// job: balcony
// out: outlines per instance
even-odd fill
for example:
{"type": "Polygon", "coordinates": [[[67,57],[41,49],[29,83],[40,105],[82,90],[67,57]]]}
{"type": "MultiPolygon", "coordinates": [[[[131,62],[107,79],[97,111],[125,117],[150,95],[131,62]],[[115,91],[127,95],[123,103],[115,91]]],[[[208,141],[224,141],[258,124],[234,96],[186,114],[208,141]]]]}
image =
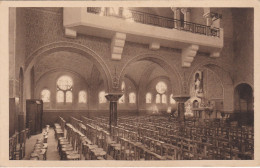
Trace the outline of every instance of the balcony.
{"type": "MultiPolygon", "coordinates": [[[[193,33],[210,36],[220,37],[220,29],[214,27],[212,28],[209,26],[204,25],[190,22],[187,22],[183,20],[179,20],[165,17],[147,13],[134,10],[127,10],[130,12],[130,16],[128,18],[127,16],[127,20],[131,20],[137,23],[140,23],[155,26],[171,29],[177,29],[183,31],[187,31],[193,33]]],[[[122,19],[126,19],[126,17],[122,16],[120,13],[116,15],[112,13],[109,12],[109,10],[105,10],[102,14],[101,9],[101,8],[92,7],[88,7],[87,10],[88,13],[91,13],[99,15],[114,17],[122,19]]]]}
{"type": "Polygon", "coordinates": [[[69,37],[76,37],[77,33],[107,38],[111,39],[111,53],[112,59],[120,60],[125,41],[128,41],[145,44],[149,45],[150,49],[155,50],[160,48],[160,46],[174,48],[178,48],[182,50],[182,63],[183,67],[189,67],[195,56],[198,51],[210,53],[210,57],[219,57],[219,53],[223,46],[223,28],[212,28],[209,26],[188,22],[150,14],[133,10],[129,10],[123,16],[122,11],[119,10],[116,14],[111,12],[108,7],[106,10],[101,11],[101,8],[64,8],[63,23],[65,30],[65,34],[69,37]]]}

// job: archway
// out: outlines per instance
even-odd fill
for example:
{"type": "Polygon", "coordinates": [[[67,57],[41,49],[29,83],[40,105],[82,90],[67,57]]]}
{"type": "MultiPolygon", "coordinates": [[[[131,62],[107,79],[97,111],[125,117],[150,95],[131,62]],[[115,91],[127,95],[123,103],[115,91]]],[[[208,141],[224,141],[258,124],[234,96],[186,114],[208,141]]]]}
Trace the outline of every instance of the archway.
{"type": "Polygon", "coordinates": [[[220,80],[220,88],[223,88],[223,93],[221,97],[223,97],[221,101],[219,98],[219,101],[216,106],[218,106],[220,111],[229,112],[227,113],[232,113],[234,109],[233,104],[233,81],[229,72],[220,65],[216,63],[212,62],[206,62],[199,65],[193,69],[189,76],[189,85],[190,87],[193,83],[193,75],[199,70],[207,69],[217,76],[216,77],[220,80]]]}
{"type": "Polygon", "coordinates": [[[254,104],[253,91],[250,85],[246,83],[241,83],[235,87],[234,94],[234,111],[238,113],[253,113],[254,109],[254,104]]]}
{"type": "Polygon", "coordinates": [[[180,74],[172,64],[169,64],[169,61],[163,57],[155,54],[143,54],[135,57],[127,62],[122,69],[120,76],[120,81],[122,81],[125,76],[130,77],[136,83],[138,92],[137,95],[137,106],[138,112],[142,113],[143,112],[148,113],[146,112],[151,112],[153,107],[158,107],[159,111],[166,111],[169,107],[173,106],[170,102],[170,96],[173,95],[177,96],[183,94],[183,89],[181,84],[182,82],[180,74]],[[167,84],[167,88],[165,93],[160,93],[162,99],[165,100],[158,103],[155,101],[157,93],[156,88],[156,84],[161,81],[167,84]],[[146,103],[146,96],[148,92],[151,94],[151,103],[146,103]]]}
{"type": "Polygon", "coordinates": [[[159,66],[165,70],[169,76],[171,83],[172,87],[171,85],[173,91],[175,95],[179,95],[182,94],[183,90],[182,85],[182,81],[181,77],[179,73],[174,66],[169,64],[165,59],[161,58],[161,56],[154,54],[141,54],[143,55],[138,55],[133,58],[126,63],[122,69],[119,76],[120,76],[120,81],[122,81],[122,80],[126,74],[127,68],[131,65],[140,61],[147,61],[155,64],[159,66]]]}
{"type": "Polygon", "coordinates": [[[32,67],[43,58],[53,53],[58,52],[69,52],[78,54],[78,55],[84,59],[89,60],[95,65],[100,72],[101,75],[104,80],[104,84],[108,92],[111,88],[112,80],[110,71],[107,65],[101,57],[96,53],[90,49],[85,46],[76,43],[68,42],[55,42],[57,43],[52,43],[47,45],[40,48],[34,52],[26,59],[25,66],[25,78],[24,83],[26,87],[25,89],[24,87],[25,93],[24,99],[30,99],[31,97],[31,85],[30,72],[32,67]]]}

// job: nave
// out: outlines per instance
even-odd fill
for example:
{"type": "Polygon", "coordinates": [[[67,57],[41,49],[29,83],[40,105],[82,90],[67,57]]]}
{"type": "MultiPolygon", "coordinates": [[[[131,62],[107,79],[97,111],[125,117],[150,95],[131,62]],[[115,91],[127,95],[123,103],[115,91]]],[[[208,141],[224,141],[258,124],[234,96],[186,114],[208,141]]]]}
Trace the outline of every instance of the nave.
{"type": "Polygon", "coordinates": [[[171,118],[164,116],[147,116],[149,115],[137,116],[124,115],[118,117],[118,125],[109,127],[109,117],[104,116],[94,117],[88,117],[82,116],[78,118],[70,117],[66,120],[62,117],[58,117],[56,122],[53,127],[46,126],[41,134],[36,135],[29,138],[26,143],[28,147],[24,159],[37,160],[128,160],[232,160],[230,159],[243,160],[254,159],[254,138],[253,127],[249,126],[245,126],[239,127],[235,125],[236,123],[227,124],[225,119],[200,122],[193,120],[186,120],[182,125],[175,118],[171,118]]]}
{"type": "Polygon", "coordinates": [[[65,7],[53,8],[10,8],[9,45],[9,160],[252,160],[256,159],[254,139],[255,120],[254,103],[255,98],[254,75],[254,8],[186,8],[169,6],[167,7],[95,7],[69,8],[65,7]]]}

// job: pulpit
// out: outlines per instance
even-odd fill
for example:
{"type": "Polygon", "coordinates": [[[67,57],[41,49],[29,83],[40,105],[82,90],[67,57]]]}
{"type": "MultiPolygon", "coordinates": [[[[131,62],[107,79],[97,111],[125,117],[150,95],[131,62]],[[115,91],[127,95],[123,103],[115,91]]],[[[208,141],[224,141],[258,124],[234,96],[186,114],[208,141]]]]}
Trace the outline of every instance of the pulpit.
{"type": "Polygon", "coordinates": [[[180,96],[173,96],[173,98],[177,103],[178,119],[180,121],[185,121],[185,115],[184,117],[185,109],[185,105],[184,103],[191,97],[187,95],[182,95],[180,96]]]}
{"type": "Polygon", "coordinates": [[[42,100],[32,99],[28,100],[26,100],[26,127],[30,129],[32,135],[34,135],[42,132],[42,122],[43,108],[43,104],[42,100]]]}

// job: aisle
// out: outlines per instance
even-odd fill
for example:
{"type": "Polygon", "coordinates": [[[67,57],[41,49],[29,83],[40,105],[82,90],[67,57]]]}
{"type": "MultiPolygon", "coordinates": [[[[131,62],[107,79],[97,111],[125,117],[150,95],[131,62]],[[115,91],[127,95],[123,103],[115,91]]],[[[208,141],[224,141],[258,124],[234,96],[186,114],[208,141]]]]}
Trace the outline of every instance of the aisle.
{"type": "Polygon", "coordinates": [[[57,143],[58,143],[56,139],[55,141],[55,135],[54,135],[55,133],[53,128],[51,128],[49,129],[48,140],[48,145],[47,156],[47,160],[60,160],[60,158],[57,148],[57,143]]]}
{"type": "MultiPolygon", "coordinates": [[[[49,129],[48,138],[48,145],[47,156],[47,160],[60,160],[60,159],[57,148],[57,141],[55,139],[53,127],[49,129]]],[[[29,160],[30,156],[31,153],[38,138],[42,138],[42,134],[32,135],[28,140],[27,138],[26,145],[26,150],[24,160],[29,160]]]]}

